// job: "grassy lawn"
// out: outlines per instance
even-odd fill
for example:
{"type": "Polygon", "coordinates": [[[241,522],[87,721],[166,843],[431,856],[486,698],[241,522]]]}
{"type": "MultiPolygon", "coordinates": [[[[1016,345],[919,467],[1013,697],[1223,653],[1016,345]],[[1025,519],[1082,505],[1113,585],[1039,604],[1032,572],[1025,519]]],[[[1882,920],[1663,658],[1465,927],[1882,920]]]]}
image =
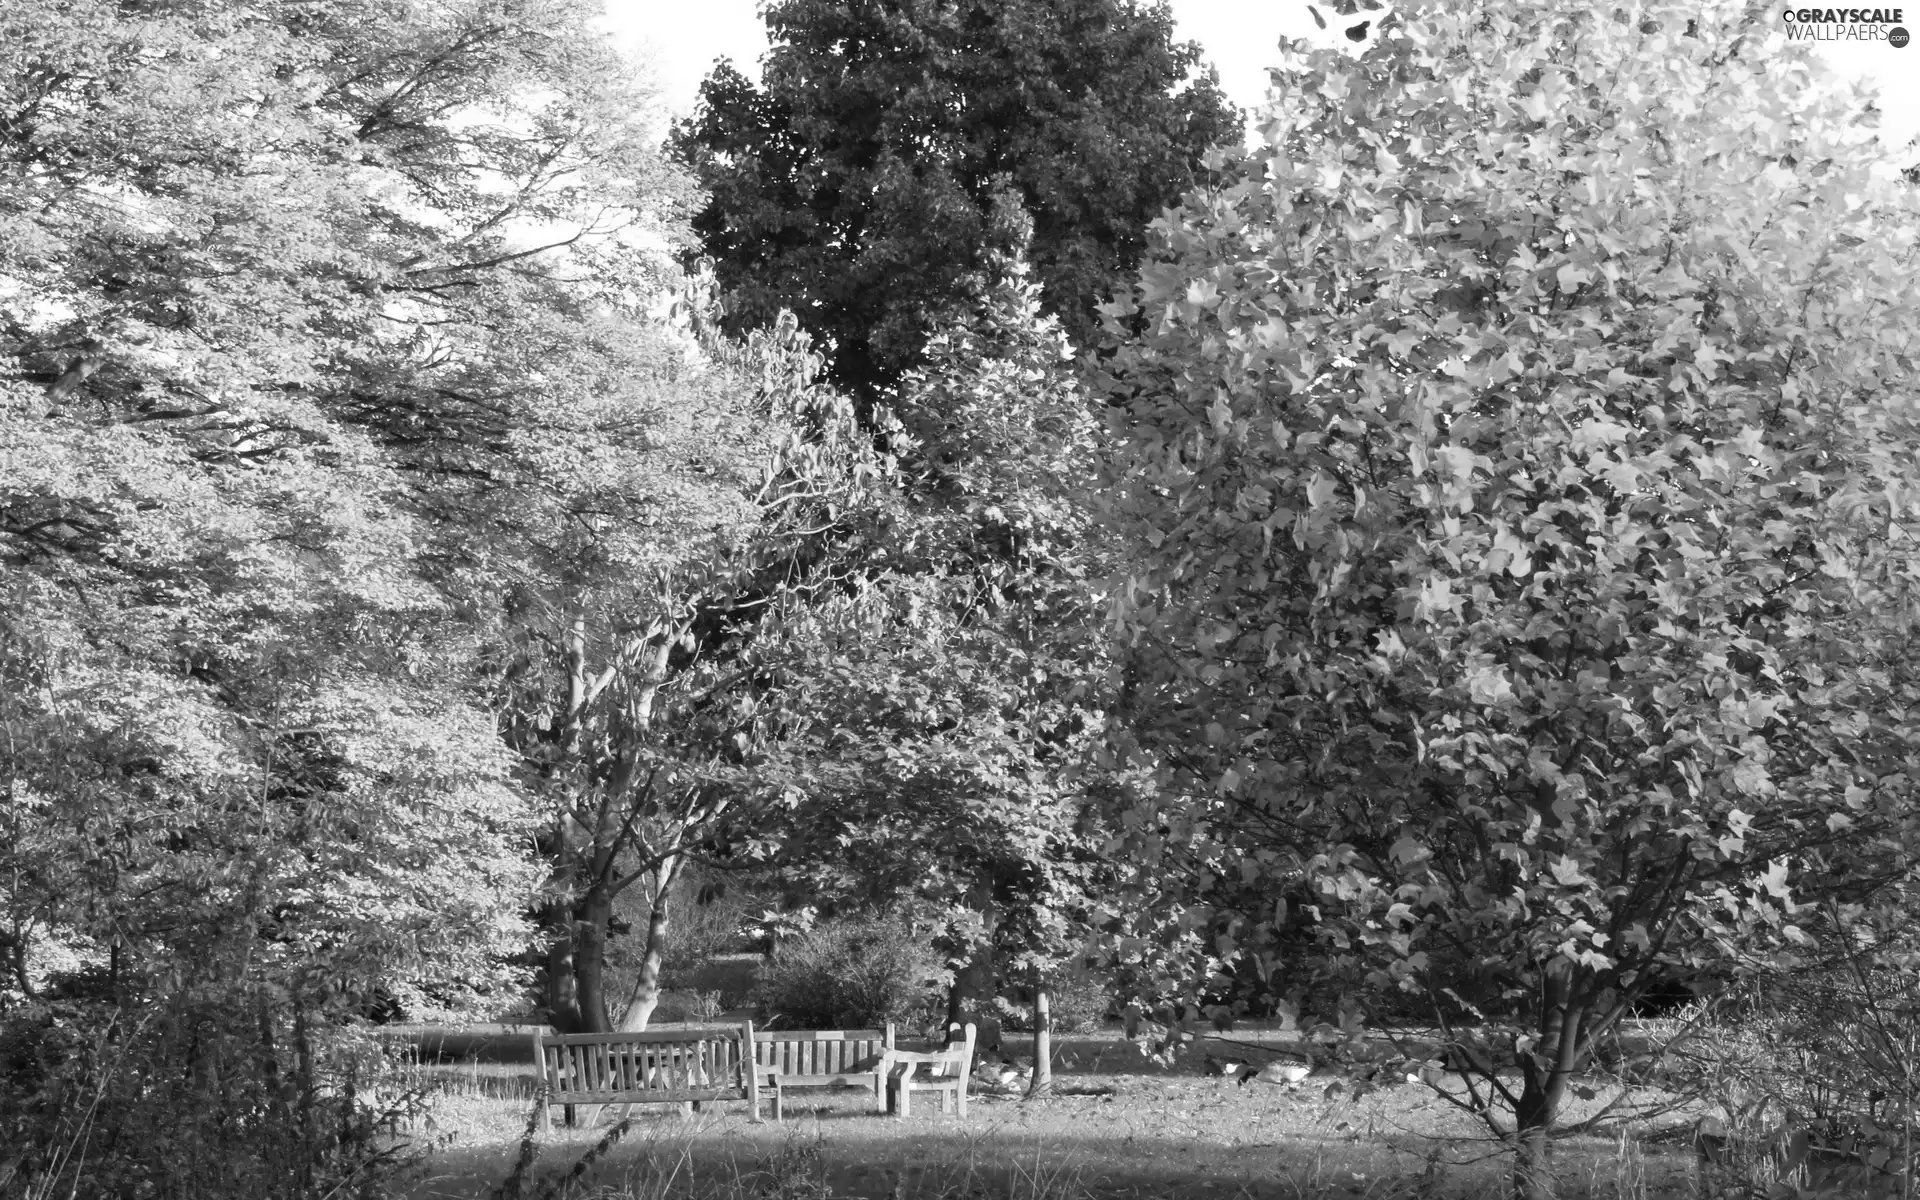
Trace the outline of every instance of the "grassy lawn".
{"type": "MultiPolygon", "coordinates": [[[[1482,1126],[1420,1084],[1399,1083],[1357,1100],[1324,1097],[1327,1080],[1312,1078],[1294,1089],[1205,1075],[1199,1047],[1168,1068],[1152,1063],[1116,1033],[1055,1037],[1058,1096],[1036,1101],[975,1090],[965,1119],[917,1110],[908,1120],[872,1114],[867,1093],[807,1092],[782,1122],[751,1123],[741,1102],[686,1116],[667,1106],[635,1107],[625,1133],[563,1195],[605,1197],[694,1197],[823,1200],[828,1196],[920,1200],[1101,1200],[1108,1197],[1400,1198],[1455,1197],[1489,1200],[1503,1194],[1507,1160],[1482,1126]]],[[[533,1078],[525,1037],[484,1030],[442,1033],[407,1075],[436,1094],[432,1115],[413,1131],[437,1144],[415,1200],[466,1200],[489,1195],[511,1171],[532,1108],[533,1078]]],[[[1694,1158],[1685,1142],[1571,1138],[1559,1150],[1564,1196],[1605,1200],[1693,1196],[1694,1158]]],[[[619,1122],[615,1109],[593,1129],[562,1128],[555,1109],[556,1130],[539,1138],[536,1180],[570,1168],[619,1122]]],[[[1026,1053],[1024,1039],[1009,1039],[1008,1053],[1026,1053]]]]}

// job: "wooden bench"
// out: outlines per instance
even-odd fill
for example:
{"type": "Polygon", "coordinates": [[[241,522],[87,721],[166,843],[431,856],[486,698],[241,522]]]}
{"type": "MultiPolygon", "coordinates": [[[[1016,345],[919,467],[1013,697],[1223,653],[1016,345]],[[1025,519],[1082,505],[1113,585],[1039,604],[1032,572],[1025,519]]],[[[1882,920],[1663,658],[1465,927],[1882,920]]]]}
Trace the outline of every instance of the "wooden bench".
{"type": "Polygon", "coordinates": [[[889,1076],[886,1082],[888,1110],[902,1117],[910,1116],[911,1097],[914,1092],[934,1092],[939,1095],[942,1114],[948,1112],[950,1095],[959,1117],[966,1115],[966,1096],[976,1038],[976,1026],[970,1023],[964,1027],[964,1041],[940,1051],[925,1053],[890,1049],[883,1054],[882,1072],[889,1076]]]}
{"type": "Polygon", "coordinates": [[[883,1103],[884,1055],[894,1047],[894,1027],[890,1022],[884,1030],[816,1031],[759,1031],[753,1035],[755,1070],[760,1088],[772,1088],[774,1118],[784,1120],[784,1097],[787,1090],[848,1084],[872,1088],[875,1111],[880,1111],[883,1103]]]}
{"type": "Polygon", "coordinates": [[[550,1129],[550,1106],[564,1104],[566,1124],[574,1125],[574,1105],[669,1103],[684,1104],[722,1100],[746,1100],[755,1121],[759,1118],[759,1073],[745,1067],[752,1062],[755,1035],[751,1021],[729,1029],[566,1035],[533,1034],[535,1060],[540,1077],[539,1109],[541,1129],[550,1129]]]}

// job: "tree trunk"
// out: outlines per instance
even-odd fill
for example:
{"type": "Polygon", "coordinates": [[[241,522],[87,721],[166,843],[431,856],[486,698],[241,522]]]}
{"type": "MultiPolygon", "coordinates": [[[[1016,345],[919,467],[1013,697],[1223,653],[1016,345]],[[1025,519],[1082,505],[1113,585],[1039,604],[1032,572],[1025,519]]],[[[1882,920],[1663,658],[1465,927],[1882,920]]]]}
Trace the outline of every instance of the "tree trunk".
{"type": "Polygon", "coordinates": [[[1549,1126],[1536,1124],[1531,1126],[1522,1125],[1517,1132],[1514,1189],[1516,1200],[1556,1200],[1556,1183],[1551,1160],[1548,1136],[1549,1126]]]}
{"type": "Polygon", "coordinates": [[[1051,1094],[1053,1087],[1051,1064],[1051,1033],[1050,994],[1046,981],[1036,969],[1033,980],[1034,998],[1033,1002],[1034,1056],[1033,1072],[1027,1095],[1031,1099],[1051,1094]]]}
{"type": "MultiPolygon", "coordinates": [[[[554,935],[547,956],[544,1000],[550,1025],[564,1035],[591,1031],[590,1020],[581,1005],[577,954],[580,928],[574,903],[558,900],[546,908],[546,920],[554,935]]],[[[579,764],[587,693],[586,668],[586,621],[584,608],[575,607],[569,618],[565,638],[565,655],[567,674],[567,708],[558,717],[555,732],[564,762],[579,764]]],[[[578,865],[571,852],[563,805],[541,850],[555,862],[554,888],[563,892],[572,890],[578,865]]]]}
{"type": "Polygon", "coordinates": [[[640,967],[630,999],[617,1027],[620,1032],[638,1032],[647,1028],[660,998],[660,981],[670,923],[670,892],[680,865],[680,858],[676,855],[665,860],[656,872],[646,937],[640,967]]]}
{"type": "Polygon", "coordinates": [[[571,904],[557,903],[548,907],[549,921],[555,932],[548,949],[545,976],[544,1000],[549,1022],[556,1031],[565,1034],[582,1032],[582,1026],[575,971],[574,946],[575,939],[571,904]]]}
{"type": "MultiPolygon", "coordinates": [[[[991,998],[997,990],[991,942],[984,940],[975,948],[974,956],[956,973],[949,995],[946,1029],[951,1031],[970,1022],[977,1026],[976,1050],[997,1052],[1001,1050],[999,1022],[992,1008],[991,998]]],[[[949,1032],[950,1043],[954,1036],[949,1032]]]]}
{"type": "Polygon", "coordinates": [[[1587,1000],[1577,995],[1569,971],[1549,973],[1543,984],[1540,1036],[1535,1051],[1520,1056],[1522,1089],[1516,1109],[1516,1156],[1514,1180],[1515,1200],[1554,1200],[1557,1191],[1551,1158],[1550,1134],[1569,1083],[1584,1054],[1582,1039],[1587,1000]]]}
{"type": "Polygon", "coordinates": [[[605,957],[612,903],[604,888],[595,885],[576,906],[573,939],[573,968],[575,977],[580,1032],[597,1033],[610,1032],[613,1028],[608,1009],[605,980],[605,957]]]}

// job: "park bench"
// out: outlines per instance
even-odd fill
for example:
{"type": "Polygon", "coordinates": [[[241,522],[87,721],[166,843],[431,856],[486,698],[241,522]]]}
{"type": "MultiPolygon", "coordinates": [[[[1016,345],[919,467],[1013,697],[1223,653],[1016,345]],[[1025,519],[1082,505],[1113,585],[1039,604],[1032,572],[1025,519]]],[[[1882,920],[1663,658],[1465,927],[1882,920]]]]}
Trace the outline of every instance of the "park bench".
{"type": "Polygon", "coordinates": [[[574,1124],[574,1105],[596,1106],[588,1113],[587,1124],[599,1105],[669,1103],[688,1105],[708,1101],[745,1099],[755,1120],[759,1114],[759,1072],[750,1068],[756,1042],[751,1021],[734,1028],[571,1035],[533,1034],[535,1062],[540,1076],[538,1103],[542,1130],[550,1129],[550,1107],[564,1104],[566,1124],[574,1124]]]}
{"type": "Polygon", "coordinates": [[[775,1120],[784,1119],[784,1100],[787,1090],[847,1085],[871,1087],[876,1112],[882,1108],[885,1075],[883,1056],[894,1048],[895,1030],[890,1022],[883,1030],[815,1031],[762,1030],[753,1034],[755,1069],[760,1088],[771,1088],[775,1120]]]}
{"type": "Polygon", "coordinates": [[[912,1052],[889,1048],[883,1055],[881,1072],[887,1076],[887,1109],[902,1117],[910,1116],[912,1093],[938,1093],[942,1114],[949,1112],[949,1096],[960,1118],[966,1115],[966,1096],[976,1038],[976,1026],[970,1023],[965,1026],[963,1042],[935,1052],[912,1052]]]}

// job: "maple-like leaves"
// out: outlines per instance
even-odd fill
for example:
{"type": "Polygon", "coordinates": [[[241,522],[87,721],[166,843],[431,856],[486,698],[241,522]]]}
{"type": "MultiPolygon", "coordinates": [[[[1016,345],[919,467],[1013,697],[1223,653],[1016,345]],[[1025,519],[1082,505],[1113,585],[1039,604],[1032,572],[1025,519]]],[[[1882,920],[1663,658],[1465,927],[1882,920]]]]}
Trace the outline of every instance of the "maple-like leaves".
{"type": "Polygon", "coordinates": [[[211,973],[249,970],[314,1002],[363,998],[374,988],[462,1003],[510,978],[502,963],[528,936],[519,910],[538,878],[524,851],[535,814],[515,780],[474,673],[489,600],[567,561],[569,531],[595,513],[622,532],[601,542],[603,558],[637,571],[708,549],[717,525],[750,521],[762,438],[718,400],[691,339],[639,315],[671,279],[656,242],[686,185],[653,148],[644,103],[574,5],[533,0],[430,6],[348,3],[290,8],[226,1],[202,4],[18,4],[0,14],[0,360],[0,561],[7,574],[1,660],[11,935],[120,947],[131,971],[168,956],[211,973]]]}
{"type": "Polygon", "coordinates": [[[1289,883],[1306,882],[1324,905],[1326,944],[1368,964],[1370,988],[1430,991],[1441,1013],[1489,1012],[1547,1081],[1564,1035],[1580,1050],[1650,984],[1794,946],[1797,898],[1816,890],[1869,889],[1889,863],[1874,840],[1907,814],[1916,777],[1912,620],[1916,502],[1911,198],[1884,185],[1844,94],[1733,11],[1684,40],[1582,5],[1543,4],[1458,14],[1435,4],[1402,9],[1400,26],[1357,60],[1324,51],[1288,58],[1261,127],[1263,143],[1230,186],[1200,190],[1161,225],[1138,291],[1108,310],[1117,334],[1133,321],[1148,332],[1115,356],[1109,393],[1129,446],[1108,479],[1139,559],[1122,595],[1122,632],[1139,685],[1130,727],[1163,769],[1164,790],[1139,845],[1206,873],[1189,924],[1258,945],[1279,935],[1267,902],[1289,883]]]}

